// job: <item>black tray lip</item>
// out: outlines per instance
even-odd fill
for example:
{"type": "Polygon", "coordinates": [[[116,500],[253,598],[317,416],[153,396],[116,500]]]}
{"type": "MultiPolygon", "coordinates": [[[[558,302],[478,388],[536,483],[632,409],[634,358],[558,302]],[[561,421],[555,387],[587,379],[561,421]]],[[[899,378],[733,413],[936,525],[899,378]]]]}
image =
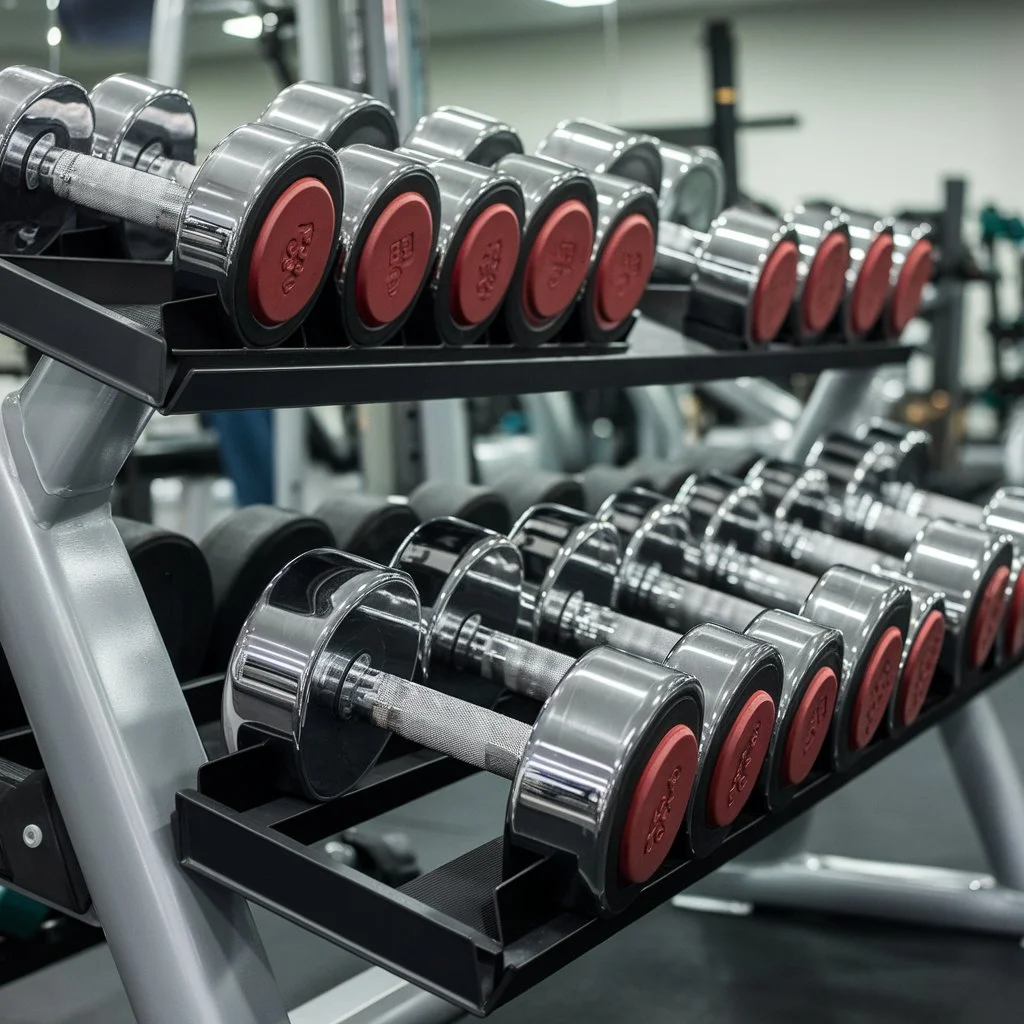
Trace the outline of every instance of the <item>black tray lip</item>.
{"type": "MultiPolygon", "coordinates": [[[[651,882],[625,912],[613,918],[591,917],[566,909],[520,938],[496,946],[493,938],[470,927],[471,958],[481,971],[479,988],[457,990],[404,968],[402,964],[376,956],[372,950],[354,947],[341,933],[333,933],[294,914],[286,917],[394,972],[477,1015],[484,1016],[537,983],[780,828],[921,734],[964,707],[967,702],[1020,670],[1020,659],[984,675],[976,685],[931,698],[915,723],[896,736],[874,740],[845,774],[835,775],[818,774],[811,779],[780,813],[771,816],[741,817],[726,842],[703,860],[681,862],[651,882]]],[[[201,770],[197,789],[182,790],[177,794],[176,831],[180,860],[186,868],[214,880],[279,913],[282,909],[260,892],[236,888],[220,865],[204,863],[190,855],[187,826],[200,826],[207,815],[229,821],[235,829],[250,834],[250,827],[242,822],[246,812],[235,813],[201,792],[203,771],[216,771],[218,762],[212,762],[201,770]]],[[[421,756],[422,764],[410,771],[433,771],[443,786],[473,772],[440,756],[421,756]]],[[[362,801],[372,803],[373,788],[410,770],[402,758],[378,769],[378,779],[338,800],[344,801],[362,794],[362,801]]],[[[364,887],[371,884],[386,904],[397,893],[349,869],[339,868],[337,873],[346,883],[364,887]]],[[[440,926],[465,939],[467,926],[421,903],[424,913],[440,926]]],[[[301,858],[305,844],[288,839],[291,850],[301,858]]],[[[950,680],[936,679],[939,693],[950,680]]],[[[279,832],[272,839],[282,842],[279,832]]]]}
{"type": "Polygon", "coordinates": [[[603,346],[565,339],[532,349],[493,344],[454,348],[435,343],[384,346],[379,348],[306,346],[302,330],[279,347],[263,350],[228,347],[177,346],[110,305],[215,304],[212,295],[174,301],[172,265],[79,257],[41,256],[0,258],[0,331],[164,412],[175,413],[486,396],[733,379],[739,376],[781,377],[830,369],[863,368],[906,361],[916,347],[902,344],[847,345],[830,338],[810,348],[779,343],[754,351],[696,343],[682,335],[687,295],[686,287],[652,286],[648,298],[656,297],[673,333],[668,337],[642,337],[639,331],[625,341],[603,346]]]}

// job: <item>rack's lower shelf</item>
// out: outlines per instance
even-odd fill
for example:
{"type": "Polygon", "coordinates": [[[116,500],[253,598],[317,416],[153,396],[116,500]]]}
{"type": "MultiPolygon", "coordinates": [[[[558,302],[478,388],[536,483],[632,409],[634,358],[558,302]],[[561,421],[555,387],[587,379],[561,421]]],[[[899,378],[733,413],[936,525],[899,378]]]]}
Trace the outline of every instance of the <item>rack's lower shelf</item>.
{"type": "Polygon", "coordinates": [[[625,912],[613,918],[591,917],[572,904],[565,865],[539,856],[520,865],[516,874],[503,875],[503,842],[500,836],[396,890],[332,860],[324,845],[336,834],[468,775],[471,769],[423,750],[379,765],[358,789],[328,803],[315,805],[286,796],[280,788],[279,755],[270,744],[256,745],[202,767],[196,789],[179,792],[175,819],[180,858],[186,867],[480,1016],[528,989],[681,890],[719,867],[955,711],[1016,668],[1008,665],[972,688],[932,699],[912,727],[869,744],[851,770],[841,775],[814,773],[782,813],[764,817],[757,808],[745,812],[722,847],[702,860],[670,861],[625,912]]]}

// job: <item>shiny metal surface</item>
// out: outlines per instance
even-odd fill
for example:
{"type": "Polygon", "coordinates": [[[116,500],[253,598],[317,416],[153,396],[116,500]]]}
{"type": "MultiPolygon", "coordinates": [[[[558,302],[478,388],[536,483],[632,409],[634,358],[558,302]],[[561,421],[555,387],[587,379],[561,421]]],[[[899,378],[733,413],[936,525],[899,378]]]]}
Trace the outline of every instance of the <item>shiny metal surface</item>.
{"type": "Polygon", "coordinates": [[[304,80],[286,87],[271,102],[259,117],[260,122],[271,124],[304,137],[318,139],[335,151],[349,145],[362,143],[390,150],[399,145],[399,133],[394,113],[387,104],[369,94],[304,80]]]}
{"type": "Polygon", "coordinates": [[[378,345],[393,337],[408,320],[429,280],[429,273],[425,275],[414,298],[399,317],[379,326],[368,325],[359,317],[356,296],[356,271],[369,235],[379,214],[391,201],[404,192],[417,192],[427,201],[433,216],[431,236],[423,239],[411,238],[412,247],[427,246],[432,252],[436,247],[440,222],[440,191],[434,173],[419,160],[364,144],[355,144],[342,149],[336,154],[345,185],[344,204],[340,225],[341,251],[335,271],[335,281],[341,317],[347,335],[358,345],[378,345]]]}
{"type": "MultiPolygon", "coordinates": [[[[421,298],[421,306],[428,306],[427,313],[439,335],[449,345],[468,345],[480,339],[501,312],[501,303],[481,322],[471,325],[459,323],[454,314],[451,299],[452,278],[462,242],[475,221],[488,207],[501,203],[511,208],[522,226],[526,214],[522,187],[512,175],[459,160],[426,156],[401,147],[397,152],[424,163],[435,177],[439,190],[439,221],[434,260],[427,290],[421,298]]],[[[519,259],[518,253],[499,253],[496,258],[519,259]]]]}
{"type": "MultiPolygon", "coordinates": [[[[689,631],[679,642],[666,660],[665,665],[698,678],[704,694],[704,717],[699,746],[697,783],[688,811],[688,826],[691,848],[696,856],[706,855],[725,838],[731,827],[715,827],[709,819],[708,793],[725,739],[743,705],[757,690],[765,690],[777,705],[782,691],[784,670],[779,652],[771,645],[714,624],[703,624],[689,631]]],[[[750,778],[744,769],[739,769],[734,783],[741,795],[760,787],[760,778],[750,778]]]]}
{"type": "MultiPolygon", "coordinates": [[[[212,150],[197,172],[186,197],[179,222],[175,258],[175,268],[214,280],[223,305],[249,343],[260,346],[274,344],[292,332],[316,299],[312,297],[300,316],[274,328],[259,323],[248,311],[248,270],[253,241],[270,204],[284,188],[300,177],[313,176],[321,180],[332,194],[336,212],[342,209],[342,182],[337,159],[328,146],[266,124],[246,124],[234,130],[212,150]]],[[[348,190],[346,178],[345,209],[348,190]]],[[[335,265],[331,258],[326,267],[335,265]]]]}
{"type": "Polygon", "coordinates": [[[41,251],[74,220],[74,209],[56,199],[45,190],[26,188],[27,160],[37,140],[51,134],[55,146],[82,154],[91,152],[95,116],[84,88],[73,80],[26,66],[11,66],[0,71],[0,253],[29,254],[41,251]]]}
{"type": "Polygon", "coordinates": [[[897,287],[909,254],[919,242],[930,237],[932,233],[932,226],[925,222],[912,222],[891,217],[887,222],[892,228],[894,242],[889,294],[883,314],[879,322],[879,329],[886,340],[900,337],[893,322],[893,305],[897,287]]]}
{"type": "Polygon", "coordinates": [[[783,222],[794,230],[800,254],[796,292],[794,296],[789,322],[789,333],[799,341],[811,341],[820,335],[808,332],[803,312],[806,284],[812,266],[823,243],[837,233],[850,240],[849,226],[835,210],[799,205],[783,216],[783,222]]]}
{"type": "Polygon", "coordinates": [[[706,146],[682,147],[659,141],[659,152],[663,166],[659,205],[662,220],[682,225],[698,232],[707,232],[724,207],[725,193],[724,169],[720,158],[715,150],[706,146]]]}
{"type": "Polygon", "coordinates": [[[850,266],[847,273],[845,298],[840,316],[844,334],[848,341],[854,342],[862,340],[875,325],[872,325],[863,331],[856,331],[852,321],[852,298],[865,258],[873,243],[880,234],[892,234],[892,227],[880,219],[871,215],[831,207],[829,212],[841,218],[849,230],[851,243],[850,266]]]}
{"type": "Polygon", "coordinates": [[[492,652],[469,648],[473,635],[485,630],[514,636],[517,626],[523,570],[519,550],[506,538],[478,526],[452,518],[438,518],[423,524],[410,534],[392,558],[392,566],[408,574],[416,586],[422,605],[420,671],[426,684],[481,706],[492,706],[505,690],[501,676],[480,674],[479,659],[492,652]]]}
{"type": "Polygon", "coordinates": [[[919,484],[929,469],[931,457],[932,438],[928,431],[905,424],[873,417],[854,431],[855,436],[869,444],[885,442],[894,448],[895,474],[898,480],[919,484]]]}
{"type": "MultiPolygon", "coordinates": [[[[92,155],[111,162],[150,171],[153,161],[169,162],[170,166],[187,165],[189,181],[195,172],[197,126],[195,112],[190,100],[182,90],[160,85],[140,76],[128,74],[115,74],[98,83],[89,94],[95,116],[92,155]]],[[[164,234],[124,222],[120,227],[120,236],[125,255],[138,259],[164,259],[173,249],[173,239],[164,234]]]]}
{"type": "Polygon", "coordinates": [[[404,142],[406,147],[429,156],[462,159],[485,166],[492,166],[505,155],[523,153],[524,149],[518,133],[509,125],[485,114],[454,106],[442,106],[433,112],[422,116],[404,142]]]}
{"type": "Polygon", "coordinates": [[[507,828],[514,842],[540,851],[561,850],[574,856],[581,882],[601,911],[618,911],[635,893],[635,887],[625,888],[619,878],[619,846],[624,819],[637,780],[658,741],[674,724],[683,723],[700,735],[703,707],[699,684],[689,676],[608,648],[598,648],[580,658],[571,672],[549,698],[535,724],[513,784],[508,807],[507,828]]]}
{"type": "Polygon", "coordinates": [[[562,121],[537,147],[537,155],[563,161],[587,171],[617,176],[646,185],[660,196],[663,174],[662,158],[659,149],[659,140],[641,133],[630,133],[586,118],[562,121]]]}
{"type": "Polygon", "coordinates": [[[412,581],[402,573],[384,571],[368,562],[322,548],[297,557],[272,580],[244,624],[230,661],[223,698],[223,724],[229,749],[237,749],[243,725],[288,742],[293,755],[296,778],[306,796],[320,800],[334,797],[352,786],[375,763],[390,734],[362,718],[346,716],[339,704],[338,688],[348,669],[367,654],[374,669],[411,679],[416,669],[420,626],[420,604],[412,581]]]}
{"type": "MultiPolygon", "coordinates": [[[[844,644],[841,631],[778,609],[767,609],[756,617],[745,630],[745,635],[770,645],[780,653],[783,667],[783,681],[777,703],[777,725],[771,737],[769,751],[760,781],[769,809],[777,810],[786,805],[799,787],[787,785],[783,775],[783,761],[795,712],[799,707],[810,684],[823,669],[831,669],[840,683],[842,679],[844,644]]],[[[825,721],[821,728],[830,728],[830,723],[825,721]]]]}

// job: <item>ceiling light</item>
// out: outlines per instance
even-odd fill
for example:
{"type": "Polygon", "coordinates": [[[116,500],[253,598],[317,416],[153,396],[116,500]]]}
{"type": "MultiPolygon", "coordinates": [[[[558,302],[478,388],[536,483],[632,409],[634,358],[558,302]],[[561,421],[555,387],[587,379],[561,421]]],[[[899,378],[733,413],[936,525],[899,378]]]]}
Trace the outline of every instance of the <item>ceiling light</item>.
{"type": "Polygon", "coordinates": [[[62,40],[62,34],[61,29],[57,26],[53,26],[48,29],[46,36],[47,44],[52,47],[59,46],[62,40]]]}
{"type": "Polygon", "coordinates": [[[263,32],[263,18],[257,14],[229,18],[222,23],[222,30],[225,34],[246,39],[259,39],[263,32]]]}
{"type": "Polygon", "coordinates": [[[614,4],[617,0],[546,0],[546,2],[552,3],[562,7],[576,8],[606,6],[614,4]]]}

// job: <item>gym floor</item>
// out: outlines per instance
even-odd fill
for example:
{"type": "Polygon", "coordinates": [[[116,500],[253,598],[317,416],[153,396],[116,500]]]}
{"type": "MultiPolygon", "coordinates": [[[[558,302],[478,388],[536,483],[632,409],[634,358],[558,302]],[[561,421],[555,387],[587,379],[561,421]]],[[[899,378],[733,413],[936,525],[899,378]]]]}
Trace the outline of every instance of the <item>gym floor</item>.
{"type": "MultiPolygon", "coordinates": [[[[847,919],[760,913],[744,918],[689,912],[663,906],[491,1017],[502,1024],[634,1021],[698,1024],[936,1024],[999,1024],[1019,1021],[1024,1000],[1024,949],[1016,939],[983,937],[847,919]]],[[[936,733],[931,731],[851,784],[816,810],[811,845],[818,851],[978,870],[987,864],[936,733]]],[[[14,1024],[130,1024],[134,1020],[106,947],[100,946],[0,989],[0,1023],[14,1024]]],[[[506,785],[491,777],[475,776],[380,820],[380,827],[406,833],[427,870],[499,832],[506,785]]],[[[257,909],[269,956],[289,1006],[296,1006],[359,971],[361,962],[329,944],[257,909]]],[[[993,701],[1024,771],[1024,680],[1017,678],[993,690],[993,701]]]]}

